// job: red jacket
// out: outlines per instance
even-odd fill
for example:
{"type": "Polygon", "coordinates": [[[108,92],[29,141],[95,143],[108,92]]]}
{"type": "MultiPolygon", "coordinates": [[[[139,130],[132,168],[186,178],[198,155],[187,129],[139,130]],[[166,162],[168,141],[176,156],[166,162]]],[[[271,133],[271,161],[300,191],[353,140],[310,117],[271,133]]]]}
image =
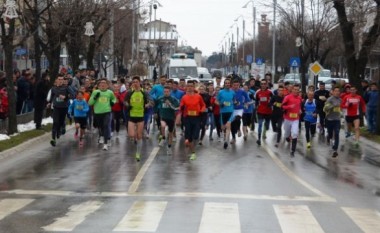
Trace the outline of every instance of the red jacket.
{"type": "Polygon", "coordinates": [[[211,105],[213,108],[213,114],[216,115],[220,115],[220,107],[217,103],[216,105],[216,98],[217,97],[213,96],[211,98],[211,105]]]}
{"type": "Polygon", "coordinates": [[[366,105],[364,100],[361,96],[356,94],[356,95],[349,94],[344,97],[341,103],[341,108],[347,109],[347,116],[359,116],[360,112],[359,110],[361,106],[361,108],[363,113],[367,112],[366,111],[366,105]]]}
{"type": "Polygon", "coordinates": [[[272,109],[270,105],[270,101],[273,94],[270,90],[261,90],[261,89],[256,92],[255,97],[257,105],[257,113],[261,114],[268,115],[272,114],[272,109]]]}
{"type": "Polygon", "coordinates": [[[284,112],[284,119],[290,120],[291,121],[298,120],[300,119],[302,103],[302,97],[298,95],[296,97],[294,94],[290,94],[286,96],[285,97],[282,103],[282,107],[285,111],[284,112]]]}
{"type": "Polygon", "coordinates": [[[123,101],[125,100],[121,99],[121,94],[119,93],[115,93],[114,91],[114,94],[116,98],[116,102],[112,107],[112,111],[114,112],[118,112],[122,111],[123,107],[123,101]]]}
{"type": "Polygon", "coordinates": [[[8,97],[4,95],[0,95],[0,119],[4,119],[8,116],[8,112],[9,108],[8,110],[9,105],[8,101],[8,97]]]}

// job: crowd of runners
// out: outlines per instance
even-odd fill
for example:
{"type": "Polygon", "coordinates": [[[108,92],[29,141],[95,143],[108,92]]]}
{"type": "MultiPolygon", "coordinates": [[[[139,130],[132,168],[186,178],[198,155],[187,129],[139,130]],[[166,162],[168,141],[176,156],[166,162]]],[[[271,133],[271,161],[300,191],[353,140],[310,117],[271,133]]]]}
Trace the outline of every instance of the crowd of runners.
{"type": "Polygon", "coordinates": [[[113,81],[105,79],[84,79],[75,92],[71,91],[64,75],[59,75],[47,97],[48,107],[52,108],[53,123],[51,145],[56,147],[57,141],[65,132],[66,118],[75,121],[75,131],[74,136],[79,142],[80,147],[84,146],[86,130],[98,130],[98,143],[107,151],[111,145],[111,138],[119,133],[121,126],[125,124],[129,139],[133,141],[136,148],[135,159],[140,162],[143,140],[152,137],[151,127],[159,128],[158,142],[160,147],[165,147],[168,154],[172,154],[173,144],[177,138],[182,137],[189,153],[189,160],[196,160],[196,147],[203,144],[204,139],[221,141],[221,148],[227,149],[236,142],[236,137],[243,137],[244,142],[248,140],[249,131],[255,131],[257,126],[257,146],[261,145],[263,140],[267,140],[266,133],[271,128],[277,135],[272,142],[277,148],[282,139],[290,145],[290,156],[294,158],[302,126],[305,128],[306,148],[312,148],[312,138],[318,133],[325,137],[327,144],[332,147],[332,157],[338,156],[339,139],[341,119],[345,120],[345,129],[346,137],[354,136],[354,144],[359,147],[360,135],[359,125],[361,116],[367,114],[368,130],[372,132],[376,129],[376,115],[378,91],[375,83],[370,84],[363,97],[357,94],[357,88],[348,84],[341,87],[335,86],[326,91],[324,83],[319,83],[318,87],[308,86],[306,93],[302,93],[299,84],[280,83],[274,90],[270,77],[253,79],[243,82],[233,76],[227,76],[222,83],[222,78],[216,77],[214,83],[200,83],[183,79],[178,81],[167,80],[166,76],[161,76],[155,84],[148,80],[142,80],[138,76],[123,78],[113,81]]]}

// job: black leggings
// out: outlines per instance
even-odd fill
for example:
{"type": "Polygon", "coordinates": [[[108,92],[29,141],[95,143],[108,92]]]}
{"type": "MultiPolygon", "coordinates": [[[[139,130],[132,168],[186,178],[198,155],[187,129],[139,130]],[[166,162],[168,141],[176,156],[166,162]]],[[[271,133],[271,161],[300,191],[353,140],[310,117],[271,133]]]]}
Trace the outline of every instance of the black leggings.
{"type": "Polygon", "coordinates": [[[218,137],[221,137],[221,123],[220,114],[214,114],[214,120],[215,126],[217,133],[218,137]]]}
{"type": "Polygon", "coordinates": [[[234,140],[236,137],[236,133],[240,130],[241,124],[241,116],[237,115],[231,123],[231,133],[234,140]]]}
{"type": "Polygon", "coordinates": [[[201,134],[200,138],[202,141],[205,135],[206,131],[207,118],[208,114],[207,112],[203,112],[202,114],[201,112],[200,118],[200,122],[201,134]]]}
{"type": "Polygon", "coordinates": [[[316,133],[316,123],[312,123],[308,121],[305,121],[305,130],[306,138],[307,142],[310,142],[310,132],[312,136],[313,135],[316,133]]]}
{"type": "Polygon", "coordinates": [[[122,112],[120,111],[114,111],[112,114],[111,129],[113,133],[115,131],[118,132],[120,131],[120,121],[122,116],[122,112]]]}
{"type": "Polygon", "coordinates": [[[65,118],[68,111],[68,108],[54,108],[53,111],[53,122],[52,135],[52,139],[54,139],[59,138],[61,133],[61,126],[62,128],[65,124],[65,118]]]}
{"type": "Polygon", "coordinates": [[[109,138],[108,138],[110,134],[109,130],[110,128],[109,126],[111,114],[109,111],[108,113],[94,114],[94,121],[95,121],[99,131],[99,137],[104,137],[104,144],[107,144],[109,138]]]}
{"type": "Polygon", "coordinates": [[[273,131],[277,133],[277,141],[275,142],[279,143],[281,139],[282,133],[282,129],[283,117],[281,116],[272,116],[271,120],[272,124],[273,131]]]}

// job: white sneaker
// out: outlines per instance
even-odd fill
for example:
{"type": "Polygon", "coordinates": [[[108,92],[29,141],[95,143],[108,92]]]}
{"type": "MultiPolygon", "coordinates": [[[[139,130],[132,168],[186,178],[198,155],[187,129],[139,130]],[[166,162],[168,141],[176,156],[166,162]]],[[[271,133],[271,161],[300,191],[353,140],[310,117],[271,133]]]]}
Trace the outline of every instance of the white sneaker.
{"type": "Polygon", "coordinates": [[[108,145],[106,144],[104,144],[103,149],[105,151],[109,150],[108,149],[108,145]]]}
{"type": "Polygon", "coordinates": [[[112,144],[110,139],[107,144],[108,147],[111,147],[112,144]]]}
{"type": "Polygon", "coordinates": [[[165,144],[165,140],[161,140],[159,143],[160,148],[161,147],[165,144]]]}
{"type": "Polygon", "coordinates": [[[173,137],[172,141],[175,142],[177,141],[176,137],[173,137]]]}
{"type": "Polygon", "coordinates": [[[99,136],[98,143],[99,144],[103,144],[104,142],[104,138],[102,135],[100,138],[99,136]]]}
{"type": "Polygon", "coordinates": [[[170,155],[172,154],[172,148],[167,147],[167,154],[170,155]]]}

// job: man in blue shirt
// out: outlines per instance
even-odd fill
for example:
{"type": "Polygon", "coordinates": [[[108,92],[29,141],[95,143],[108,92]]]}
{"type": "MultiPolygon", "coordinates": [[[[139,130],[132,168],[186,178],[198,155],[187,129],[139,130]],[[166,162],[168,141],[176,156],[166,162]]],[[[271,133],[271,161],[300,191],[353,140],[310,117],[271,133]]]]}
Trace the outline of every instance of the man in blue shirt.
{"type": "Polygon", "coordinates": [[[241,136],[241,129],[240,131],[241,124],[241,120],[243,115],[244,107],[247,103],[249,103],[250,99],[248,95],[244,90],[240,89],[240,84],[239,80],[234,80],[233,83],[233,90],[235,91],[234,106],[234,110],[233,115],[231,119],[232,120],[231,127],[232,139],[231,144],[234,144],[236,141],[236,132],[240,138],[241,136]]]}
{"type": "Polygon", "coordinates": [[[217,97],[217,103],[219,104],[220,108],[221,121],[222,129],[225,133],[224,140],[224,149],[227,149],[228,145],[231,128],[231,119],[234,109],[234,103],[235,93],[234,91],[230,89],[231,83],[231,79],[227,77],[227,78],[224,82],[224,89],[220,91],[217,97]]]}

